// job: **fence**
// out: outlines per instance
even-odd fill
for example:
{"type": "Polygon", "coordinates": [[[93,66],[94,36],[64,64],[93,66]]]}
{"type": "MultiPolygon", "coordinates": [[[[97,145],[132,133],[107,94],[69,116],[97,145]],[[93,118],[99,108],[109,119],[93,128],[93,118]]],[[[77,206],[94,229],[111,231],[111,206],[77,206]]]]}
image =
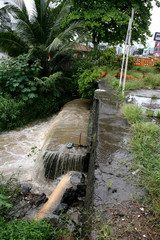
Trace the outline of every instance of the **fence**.
{"type": "Polygon", "coordinates": [[[155,62],[159,61],[159,59],[155,58],[146,58],[138,57],[134,57],[135,62],[134,65],[144,67],[148,66],[153,67],[155,62]]]}

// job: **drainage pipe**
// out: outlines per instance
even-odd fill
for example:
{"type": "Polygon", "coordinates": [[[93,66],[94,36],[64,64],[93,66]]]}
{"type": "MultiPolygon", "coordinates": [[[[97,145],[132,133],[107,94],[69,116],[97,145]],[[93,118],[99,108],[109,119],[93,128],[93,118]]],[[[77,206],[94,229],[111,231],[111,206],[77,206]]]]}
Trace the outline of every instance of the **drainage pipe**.
{"type": "Polygon", "coordinates": [[[34,219],[36,220],[40,220],[49,217],[49,215],[52,215],[54,210],[55,210],[60,203],[61,199],[67,188],[70,188],[72,185],[70,181],[71,175],[70,173],[67,173],[62,179],[54,190],[50,196],[48,200],[36,215],[34,219]]]}

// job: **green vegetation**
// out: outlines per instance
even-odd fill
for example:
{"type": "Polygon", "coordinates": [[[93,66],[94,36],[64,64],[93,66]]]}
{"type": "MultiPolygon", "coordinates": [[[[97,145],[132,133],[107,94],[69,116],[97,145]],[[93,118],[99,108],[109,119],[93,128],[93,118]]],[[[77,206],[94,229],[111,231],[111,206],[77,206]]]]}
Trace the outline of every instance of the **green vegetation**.
{"type": "MultiPolygon", "coordinates": [[[[135,61],[134,62],[134,57],[130,56],[128,58],[128,69],[132,69],[133,67],[133,65],[135,61]]],[[[122,56],[117,56],[116,59],[115,64],[119,66],[120,67],[121,67],[123,56],[121,55],[122,56]]]]}
{"type": "Polygon", "coordinates": [[[0,11],[0,23],[1,21],[0,30],[0,50],[7,53],[12,57],[18,56],[27,52],[32,60],[39,59],[41,65],[43,69],[43,76],[48,76],[55,72],[64,70],[67,64],[70,60],[72,56],[75,43],[73,40],[75,33],[78,34],[78,29],[82,28],[81,24],[75,22],[65,27],[62,27],[65,16],[69,14],[71,6],[71,1],[64,1],[58,6],[53,8],[50,6],[51,0],[48,1],[44,0],[34,0],[30,10],[26,6],[25,1],[19,1],[13,0],[12,2],[8,2],[0,11]]]}
{"type": "Polygon", "coordinates": [[[159,61],[154,63],[154,67],[156,68],[159,73],[160,71],[160,59],[159,61]]]}
{"type": "Polygon", "coordinates": [[[7,181],[4,177],[2,173],[0,173],[0,217],[6,217],[4,218],[8,219],[8,213],[13,206],[13,205],[15,202],[19,193],[19,186],[17,180],[13,174],[7,181]]]}
{"type": "Polygon", "coordinates": [[[133,132],[131,140],[132,153],[134,157],[133,159],[135,162],[135,168],[140,169],[141,173],[142,184],[143,184],[151,197],[154,208],[156,213],[160,214],[160,204],[159,200],[160,192],[159,185],[160,187],[160,151],[159,153],[160,145],[160,126],[154,123],[150,122],[146,122],[147,119],[145,117],[142,113],[142,110],[138,107],[129,104],[122,107],[122,113],[131,124],[132,128],[132,132],[133,132]]]}
{"type": "Polygon", "coordinates": [[[109,65],[113,66],[114,62],[115,64],[116,56],[116,52],[115,48],[106,48],[104,51],[103,50],[101,55],[103,56],[100,56],[99,61],[101,65],[109,65]]]}
{"type": "Polygon", "coordinates": [[[42,220],[38,221],[32,220],[13,220],[8,222],[2,217],[0,217],[0,239],[7,240],[23,240],[21,239],[28,240],[54,240],[67,239],[67,238],[70,234],[69,230],[66,228],[65,223],[61,224],[60,225],[55,227],[49,219],[42,220]]]}
{"type": "Polygon", "coordinates": [[[30,12],[23,1],[15,1],[7,3],[0,11],[0,50],[7,53],[11,57],[5,60],[0,63],[0,96],[1,100],[0,105],[0,131],[12,129],[16,127],[20,127],[36,119],[46,117],[59,110],[62,105],[73,98],[72,95],[77,95],[78,83],[73,84],[72,75],[69,71],[71,68],[75,43],[73,40],[74,33],[78,34],[78,30],[82,26],[78,23],[74,23],[67,27],[62,27],[65,16],[69,13],[71,5],[67,1],[54,8],[50,7],[50,1],[35,0],[30,12]]]}
{"type": "Polygon", "coordinates": [[[2,61],[0,65],[0,88],[2,92],[9,94],[14,98],[16,98],[22,101],[32,103],[32,99],[36,98],[38,97],[37,92],[37,88],[35,80],[35,77],[37,77],[42,69],[38,60],[34,60],[33,62],[29,63],[29,59],[25,53],[24,55],[20,55],[16,58],[9,58],[2,61]]]}
{"type": "Polygon", "coordinates": [[[94,94],[94,92],[97,86],[97,83],[102,72],[102,70],[100,69],[94,70],[88,69],[84,71],[80,76],[78,81],[79,87],[79,91],[83,99],[84,98],[92,98],[94,94]]]}
{"type": "Polygon", "coordinates": [[[19,126],[23,126],[26,122],[26,120],[24,117],[24,106],[25,106],[24,102],[20,101],[16,101],[13,99],[8,95],[3,95],[5,96],[0,96],[0,130],[11,129],[19,126]]]}
{"type": "Polygon", "coordinates": [[[145,119],[143,112],[141,107],[138,107],[134,105],[130,104],[123,104],[121,108],[121,113],[124,117],[125,115],[125,117],[129,123],[133,124],[137,122],[139,122],[145,119]]]}
{"type": "Polygon", "coordinates": [[[154,115],[154,111],[152,110],[146,110],[146,115],[149,117],[153,117],[154,115]]]}
{"type": "MultiPolygon", "coordinates": [[[[128,75],[138,79],[137,80],[128,78],[126,82],[126,86],[125,87],[126,93],[131,90],[144,89],[160,89],[160,75],[155,68],[147,67],[137,67],[133,66],[131,70],[128,70],[127,75],[128,75]],[[150,70],[151,68],[151,72],[150,70]]],[[[117,73],[121,70],[115,67],[109,70],[107,68],[107,74],[106,79],[117,92],[119,95],[121,92],[121,88],[119,88],[119,79],[117,79],[117,73]]]]}
{"type": "Polygon", "coordinates": [[[122,43],[125,39],[127,29],[132,7],[134,7],[135,11],[134,26],[132,34],[134,41],[140,40],[144,42],[146,37],[145,34],[150,35],[149,29],[150,15],[150,10],[152,7],[151,0],[144,2],[137,0],[135,1],[131,0],[128,2],[124,0],[120,1],[112,0],[107,2],[102,0],[96,1],[91,1],[89,0],[85,1],[79,0],[75,0],[77,1],[73,1],[73,5],[71,13],[67,17],[66,25],[78,20],[82,21],[86,28],[87,33],[90,40],[95,46],[102,42],[106,42],[111,44],[122,43]]]}
{"type": "Polygon", "coordinates": [[[17,221],[19,220],[14,220],[10,222],[6,222],[1,216],[0,218],[0,239],[7,240],[23,240],[21,239],[28,240],[26,239],[38,240],[36,239],[45,240],[55,239],[57,238],[52,238],[53,234],[53,230],[51,225],[49,221],[45,220],[39,221],[29,220],[17,221]]]}

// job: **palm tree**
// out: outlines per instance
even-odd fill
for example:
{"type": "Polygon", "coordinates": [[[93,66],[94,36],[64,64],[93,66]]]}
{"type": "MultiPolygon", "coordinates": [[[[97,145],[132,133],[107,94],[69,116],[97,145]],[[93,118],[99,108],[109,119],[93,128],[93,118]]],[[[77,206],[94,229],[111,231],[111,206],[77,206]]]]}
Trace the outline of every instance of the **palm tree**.
{"type": "Polygon", "coordinates": [[[0,51],[8,53],[9,56],[18,56],[19,54],[28,53],[31,58],[40,58],[42,66],[47,75],[57,70],[59,66],[63,66],[63,64],[70,55],[71,57],[71,48],[72,50],[75,43],[74,36],[76,30],[82,26],[78,23],[74,23],[67,28],[63,29],[62,25],[65,15],[69,13],[71,5],[71,0],[64,1],[56,7],[51,7],[50,3],[53,3],[53,0],[35,0],[29,1],[31,4],[29,9],[27,5],[25,0],[13,0],[0,10],[0,51]],[[11,18],[11,21],[6,21],[7,17],[11,18]],[[48,61],[49,58],[50,64],[48,61]]]}

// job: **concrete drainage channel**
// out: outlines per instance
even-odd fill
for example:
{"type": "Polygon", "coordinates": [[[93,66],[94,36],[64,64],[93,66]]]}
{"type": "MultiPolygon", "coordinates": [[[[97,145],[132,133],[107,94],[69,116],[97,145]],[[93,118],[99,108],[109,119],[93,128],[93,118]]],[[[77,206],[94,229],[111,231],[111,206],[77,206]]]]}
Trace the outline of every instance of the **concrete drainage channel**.
{"type": "MultiPolygon", "coordinates": [[[[135,196],[139,197],[144,195],[144,190],[136,186],[126,179],[132,175],[128,168],[130,168],[131,156],[127,149],[127,145],[130,135],[128,123],[119,115],[119,101],[113,90],[102,80],[99,83],[99,88],[95,92],[93,107],[90,125],[90,135],[89,133],[91,143],[90,156],[88,175],[88,181],[85,202],[85,209],[91,209],[86,218],[87,224],[85,224],[83,233],[85,233],[82,239],[99,239],[97,227],[95,227],[96,221],[96,213],[101,214],[102,223],[107,225],[109,216],[107,212],[112,206],[126,202],[130,202],[133,198],[135,196]]],[[[101,226],[102,231],[102,225],[101,226]]]]}

